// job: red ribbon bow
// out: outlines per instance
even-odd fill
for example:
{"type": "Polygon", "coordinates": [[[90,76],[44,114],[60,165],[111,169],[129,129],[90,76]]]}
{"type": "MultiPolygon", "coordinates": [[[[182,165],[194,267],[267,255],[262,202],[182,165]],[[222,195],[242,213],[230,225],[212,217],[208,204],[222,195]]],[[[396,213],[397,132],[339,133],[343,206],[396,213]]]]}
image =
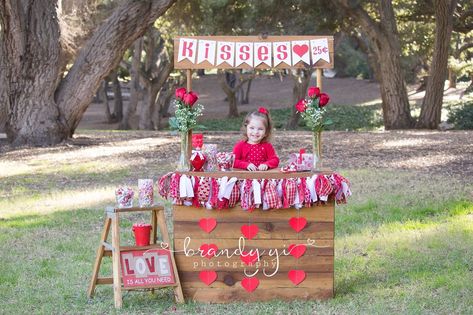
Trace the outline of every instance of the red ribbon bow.
{"type": "Polygon", "coordinates": [[[268,114],[268,110],[264,107],[260,107],[258,110],[258,112],[262,113],[263,114],[268,114]]]}

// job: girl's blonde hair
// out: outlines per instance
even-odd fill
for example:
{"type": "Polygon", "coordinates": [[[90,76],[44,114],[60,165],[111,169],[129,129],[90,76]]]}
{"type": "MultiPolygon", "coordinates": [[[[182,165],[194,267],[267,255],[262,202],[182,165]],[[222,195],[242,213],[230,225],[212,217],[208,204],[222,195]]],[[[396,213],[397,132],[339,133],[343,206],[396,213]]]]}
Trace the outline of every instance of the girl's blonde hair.
{"type": "Polygon", "coordinates": [[[272,132],[272,125],[273,125],[270,114],[268,110],[264,108],[262,111],[261,107],[259,110],[254,111],[247,114],[243,122],[241,129],[242,134],[244,141],[248,141],[247,132],[247,127],[250,121],[255,118],[260,119],[262,120],[266,130],[265,136],[262,138],[261,142],[266,142],[270,140],[272,132]]]}

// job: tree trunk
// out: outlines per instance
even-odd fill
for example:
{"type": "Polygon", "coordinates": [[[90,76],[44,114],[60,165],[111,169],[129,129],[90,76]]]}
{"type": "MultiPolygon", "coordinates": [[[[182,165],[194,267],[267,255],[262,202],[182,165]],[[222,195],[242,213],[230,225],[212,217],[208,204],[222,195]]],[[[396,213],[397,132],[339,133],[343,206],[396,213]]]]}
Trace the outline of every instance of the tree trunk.
{"type": "Polygon", "coordinates": [[[443,101],[444,87],[447,71],[449,46],[453,24],[453,11],[456,4],[456,0],[435,0],[434,4],[436,20],[436,28],[434,46],[434,50],[431,69],[426,89],[426,93],[422,104],[420,116],[416,126],[417,128],[436,129],[440,123],[441,119],[441,112],[443,101]]]}
{"type": "Polygon", "coordinates": [[[142,44],[143,40],[141,37],[140,39],[136,40],[134,44],[132,61],[130,73],[131,77],[130,84],[130,97],[129,101],[124,108],[124,112],[123,117],[120,123],[118,128],[124,130],[131,129],[130,119],[136,112],[137,105],[139,100],[141,87],[140,88],[139,70],[141,63],[142,44]]]}
{"type": "Polygon", "coordinates": [[[286,128],[292,130],[297,128],[300,117],[300,115],[297,111],[294,105],[301,99],[305,98],[306,94],[310,81],[311,76],[313,72],[313,69],[308,70],[306,69],[298,69],[292,76],[294,80],[293,91],[293,106],[291,106],[291,116],[287,122],[286,128]]]}
{"type": "Polygon", "coordinates": [[[8,113],[8,120],[6,128],[8,140],[14,145],[28,144],[35,145],[53,145],[71,137],[105,76],[118,65],[124,53],[133,41],[142,36],[149,26],[173,4],[176,0],[148,0],[123,2],[103,24],[95,30],[90,38],[79,52],[73,65],[63,79],[61,69],[61,42],[59,24],[56,8],[57,1],[49,0],[2,0],[0,4],[0,26],[2,33],[0,40],[0,73],[3,77],[0,82],[7,82],[0,92],[0,97],[8,99],[1,106],[6,106],[8,113]]]}
{"type": "Polygon", "coordinates": [[[450,68],[448,70],[449,88],[456,88],[457,84],[457,76],[454,71],[450,68]]]}
{"type": "Polygon", "coordinates": [[[408,100],[407,91],[400,63],[401,52],[398,32],[391,0],[381,0],[378,5],[379,17],[379,22],[375,21],[361,6],[359,3],[348,0],[334,0],[333,2],[344,11],[346,15],[354,19],[367,35],[372,50],[378,62],[379,68],[374,70],[377,72],[381,91],[384,125],[386,129],[402,129],[411,128],[414,122],[410,113],[410,108],[408,100]]]}
{"type": "Polygon", "coordinates": [[[115,123],[120,121],[123,117],[123,100],[122,96],[121,85],[118,76],[118,72],[119,71],[115,70],[112,76],[112,86],[114,97],[114,109],[112,115],[114,124],[115,123]]]}
{"type": "Polygon", "coordinates": [[[58,82],[59,70],[57,66],[60,62],[61,47],[58,40],[60,32],[56,12],[56,4],[51,0],[25,1],[8,0],[0,2],[0,27],[2,31],[0,55],[0,74],[6,84],[3,88],[8,96],[2,100],[7,108],[8,118],[6,125],[7,137],[13,145],[20,145],[28,143],[47,145],[58,143],[65,139],[66,128],[57,105],[54,99],[54,93],[58,82]]]}
{"type": "Polygon", "coordinates": [[[252,79],[250,79],[249,81],[248,79],[246,91],[244,94],[244,96],[242,100],[242,104],[249,104],[249,97],[251,89],[252,79]]]}
{"type": "Polygon", "coordinates": [[[102,85],[100,89],[99,88],[100,96],[103,100],[105,107],[105,113],[107,120],[108,123],[113,123],[113,118],[110,109],[109,105],[107,92],[108,90],[108,80],[106,79],[104,79],[102,85]]]}

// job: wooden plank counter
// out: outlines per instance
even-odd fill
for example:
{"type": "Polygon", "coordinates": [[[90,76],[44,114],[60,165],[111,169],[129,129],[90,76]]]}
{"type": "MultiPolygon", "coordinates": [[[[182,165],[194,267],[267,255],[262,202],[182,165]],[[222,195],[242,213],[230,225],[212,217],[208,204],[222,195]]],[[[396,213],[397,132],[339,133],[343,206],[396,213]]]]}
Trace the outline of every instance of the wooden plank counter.
{"type": "MultiPolygon", "coordinates": [[[[244,211],[239,205],[231,209],[211,210],[189,206],[173,206],[174,242],[175,258],[184,294],[187,299],[201,302],[224,303],[239,301],[264,301],[276,299],[288,300],[301,299],[326,299],[334,296],[334,237],[335,203],[330,199],[326,204],[298,210],[294,208],[284,209],[244,211]],[[260,252],[260,260],[251,265],[244,264],[240,256],[241,251],[249,252],[251,250],[260,252]],[[290,218],[305,218],[308,224],[298,233],[289,224],[290,218]],[[288,253],[291,244],[306,244],[306,251],[298,258],[288,253]],[[208,258],[201,255],[199,248],[203,246],[217,246],[217,256],[208,258]],[[208,233],[199,226],[200,219],[216,219],[216,227],[208,233]],[[241,230],[242,226],[257,226],[258,233],[251,239],[244,238],[241,230]],[[289,277],[292,270],[305,272],[305,279],[296,285],[289,277]],[[251,292],[244,288],[244,278],[258,278],[259,284],[251,292]],[[201,273],[216,272],[216,280],[208,285],[200,278],[201,273]]],[[[284,178],[307,177],[314,173],[282,173],[277,171],[257,172],[211,172],[199,173],[189,172],[184,174],[211,177],[234,176],[240,179],[253,178],[284,178]]],[[[330,174],[330,169],[322,172],[330,174]]]]}

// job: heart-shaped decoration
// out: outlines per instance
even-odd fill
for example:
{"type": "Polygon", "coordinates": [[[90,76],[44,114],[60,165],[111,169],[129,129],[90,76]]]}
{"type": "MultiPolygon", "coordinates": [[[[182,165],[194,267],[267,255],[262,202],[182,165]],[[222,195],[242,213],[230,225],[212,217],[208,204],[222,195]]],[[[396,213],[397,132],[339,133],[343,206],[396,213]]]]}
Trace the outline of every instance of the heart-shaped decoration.
{"type": "Polygon", "coordinates": [[[294,53],[295,53],[300,57],[301,57],[307,53],[309,49],[308,45],[304,44],[300,45],[294,45],[293,48],[294,53]]]}
{"type": "Polygon", "coordinates": [[[202,244],[199,249],[200,249],[202,258],[203,257],[205,257],[209,259],[216,255],[218,248],[215,244],[202,244]]]}
{"type": "Polygon", "coordinates": [[[305,280],[306,276],[306,273],[302,270],[290,270],[288,274],[289,279],[293,282],[296,286],[305,280]]]}
{"type": "Polygon", "coordinates": [[[243,251],[242,252],[240,256],[241,261],[242,261],[247,265],[251,265],[259,259],[257,251],[253,251],[253,250],[249,252],[243,251]]]}
{"type": "Polygon", "coordinates": [[[258,226],[256,225],[242,225],[241,228],[241,232],[246,239],[253,239],[257,234],[259,230],[258,226]]]}
{"type": "Polygon", "coordinates": [[[200,272],[199,275],[200,280],[208,286],[212,283],[217,279],[217,274],[215,271],[211,270],[204,270],[200,272]]]}
{"type": "Polygon", "coordinates": [[[253,292],[259,285],[259,279],[255,277],[250,277],[252,278],[245,277],[241,282],[242,287],[247,291],[249,292],[253,292]]]}
{"type": "Polygon", "coordinates": [[[199,220],[199,225],[201,229],[207,233],[209,233],[216,227],[217,223],[216,219],[214,218],[203,218],[199,220]]]}
{"type": "Polygon", "coordinates": [[[291,255],[298,259],[299,258],[306,252],[306,245],[302,244],[290,244],[288,248],[291,255]]]}
{"type": "Polygon", "coordinates": [[[292,217],[289,221],[290,226],[297,232],[299,232],[303,229],[304,229],[307,223],[307,221],[304,217],[300,217],[296,218],[297,217],[292,217]]]}

